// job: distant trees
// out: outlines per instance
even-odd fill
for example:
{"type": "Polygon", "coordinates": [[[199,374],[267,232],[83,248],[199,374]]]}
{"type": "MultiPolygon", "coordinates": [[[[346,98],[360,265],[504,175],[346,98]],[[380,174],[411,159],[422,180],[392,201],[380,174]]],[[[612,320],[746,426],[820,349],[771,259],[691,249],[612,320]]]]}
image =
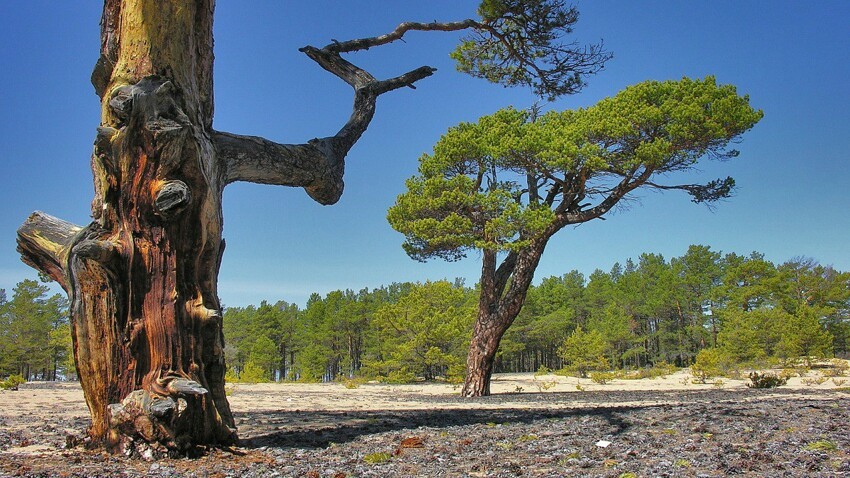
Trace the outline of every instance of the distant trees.
{"type": "Polygon", "coordinates": [[[227,352],[231,378],[255,381],[259,379],[326,381],[365,375],[396,381],[407,381],[420,377],[430,379],[449,375],[462,376],[462,358],[467,350],[475,292],[459,283],[438,282],[398,283],[372,290],[347,291],[333,291],[324,296],[312,294],[304,310],[282,301],[272,305],[264,301],[259,307],[227,308],[224,317],[224,330],[228,338],[227,352]]]}
{"type": "Polygon", "coordinates": [[[384,377],[396,381],[421,377],[428,379],[443,377],[454,379],[463,379],[464,360],[469,342],[469,336],[474,317],[475,304],[474,295],[467,289],[442,281],[415,285],[410,291],[396,302],[382,304],[376,311],[372,322],[374,343],[366,363],[370,375],[384,377]]]}
{"type": "Polygon", "coordinates": [[[69,326],[66,301],[59,295],[48,296],[49,288],[32,280],[24,280],[15,287],[11,300],[7,301],[5,290],[0,290],[0,377],[12,375],[20,375],[26,380],[55,380],[59,378],[66,378],[75,374],[71,349],[71,335],[69,326]]]}
{"type": "MultiPolygon", "coordinates": [[[[607,340],[606,356],[613,366],[636,367],[652,363],[667,362],[682,366],[689,366],[701,350],[716,347],[726,361],[740,364],[805,357],[823,357],[846,354],[847,335],[850,324],[850,273],[840,272],[809,259],[794,259],[777,266],[756,252],[747,257],[734,254],[722,255],[706,246],[691,246],[685,255],[668,261],[656,254],[642,254],[636,263],[629,260],[623,268],[617,263],[608,274],[598,269],[585,282],[582,278],[580,292],[570,303],[570,308],[581,311],[575,317],[573,328],[581,326],[587,331],[598,331],[607,340]]],[[[518,358],[529,353],[546,358],[545,350],[534,350],[534,342],[526,341],[523,347],[512,347],[501,354],[497,363],[497,371],[532,371],[541,365],[555,369],[565,366],[564,360],[547,358],[535,364],[518,358]]],[[[544,316],[518,320],[519,329],[509,331],[506,337],[508,345],[515,339],[517,332],[548,321],[544,316]]],[[[529,294],[532,305],[537,291],[533,286],[529,294]]]]}
{"type": "MultiPolygon", "coordinates": [[[[605,367],[632,369],[667,363],[687,368],[703,353],[702,368],[721,364],[762,364],[777,361],[846,355],[850,324],[850,274],[799,257],[775,266],[758,253],[748,255],[724,254],[703,245],[694,245],[682,256],[669,259],[649,253],[613,266],[608,273],[598,269],[586,277],[575,270],[530,286],[525,306],[504,338],[494,366],[498,372],[533,372],[542,367],[582,374],[605,367]]],[[[230,377],[253,381],[276,379],[318,381],[359,378],[397,382],[419,379],[461,379],[463,361],[470,341],[479,291],[458,283],[438,282],[398,283],[376,289],[334,291],[322,296],[314,293],[304,309],[282,301],[226,310],[224,321],[230,377]]]]}
{"type": "MultiPolygon", "coordinates": [[[[603,368],[635,369],[665,363],[686,367],[697,362],[699,370],[739,364],[761,365],[775,361],[811,360],[820,357],[847,356],[850,333],[850,272],[841,272],[807,258],[795,258],[777,265],[755,252],[749,255],[723,254],[703,245],[693,245],[684,255],[667,260],[659,254],[643,254],[636,259],[615,264],[608,273],[598,269],[586,277],[577,271],[546,278],[529,288],[527,302],[512,328],[506,333],[494,365],[497,372],[533,372],[543,367],[584,375],[603,368]]],[[[313,293],[305,308],[283,301],[226,309],[223,326],[228,339],[224,352],[229,365],[228,379],[255,382],[282,380],[325,381],[354,378],[401,382],[423,379],[462,380],[479,292],[459,282],[438,281],[422,283],[396,283],[375,289],[334,291],[322,296],[313,293]]],[[[49,296],[47,287],[27,279],[16,286],[10,299],[0,290],[0,379],[18,374],[29,380],[49,380],[75,377],[66,302],[59,295],[49,296]]]]}

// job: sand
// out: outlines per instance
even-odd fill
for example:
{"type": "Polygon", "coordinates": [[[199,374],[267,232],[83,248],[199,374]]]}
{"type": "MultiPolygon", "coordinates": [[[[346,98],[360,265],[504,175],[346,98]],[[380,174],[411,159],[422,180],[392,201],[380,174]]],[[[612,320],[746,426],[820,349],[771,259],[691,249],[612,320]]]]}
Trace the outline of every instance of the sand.
{"type": "Polygon", "coordinates": [[[843,378],[821,378],[816,370],[777,389],[750,390],[746,380],[723,379],[717,383],[696,384],[685,370],[660,378],[636,380],[614,380],[603,385],[584,379],[551,375],[503,374],[494,376],[491,398],[465,399],[459,397],[459,386],[437,383],[398,385],[368,383],[349,388],[341,383],[315,384],[288,383],[228,385],[229,398],[242,442],[235,449],[213,450],[196,460],[115,456],[79,447],[66,448],[66,436],[81,436],[90,420],[81,389],[77,383],[29,383],[17,391],[0,391],[0,476],[36,476],[89,477],[96,476],[165,477],[187,476],[256,478],[274,476],[348,477],[353,476],[621,476],[624,472],[644,476],[725,476],[742,473],[757,476],[850,476],[850,397],[843,378]],[[422,444],[414,449],[403,448],[410,439],[422,444]],[[810,448],[821,441],[832,448],[824,450],[810,448]],[[387,457],[374,461],[375,452],[387,457]]]}

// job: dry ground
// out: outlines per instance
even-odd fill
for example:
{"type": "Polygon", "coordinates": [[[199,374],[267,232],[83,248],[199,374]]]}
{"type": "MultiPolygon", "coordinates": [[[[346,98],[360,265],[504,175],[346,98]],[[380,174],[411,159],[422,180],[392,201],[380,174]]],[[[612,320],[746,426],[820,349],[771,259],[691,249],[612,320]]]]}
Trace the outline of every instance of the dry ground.
{"type": "Polygon", "coordinates": [[[89,418],[80,388],[75,383],[27,384],[18,391],[0,392],[0,476],[231,476],[243,478],[274,476],[345,477],[350,476],[561,476],[650,477],[661,476],[850,476],[850,395],[843,378],[819,380],[816,375],[792,378],[786,386],[768,390],[748,390],[744,381],[724,379],[722,384],[695,385],[684,371],[659,379],[615,380],[604,385],[574,378],[525,374],[496,375],[492,397],[471,400],[459,398],[457,388],[446,384],[392,385],[364,384],[352,389],[339,384],[238,384],[230,388],[230,398],[243,444],[230,450],[213,450],[199,458],[150,460],[111,455],[78,447],[66,448],[67,436],[81,436],[89,418]]]}

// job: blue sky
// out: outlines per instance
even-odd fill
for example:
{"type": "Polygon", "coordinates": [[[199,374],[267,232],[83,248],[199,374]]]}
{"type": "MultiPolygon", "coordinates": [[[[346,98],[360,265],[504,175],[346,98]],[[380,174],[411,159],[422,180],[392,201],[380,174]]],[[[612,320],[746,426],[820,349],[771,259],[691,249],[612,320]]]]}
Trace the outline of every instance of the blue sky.
{"type": "MultiPolygon", "coordinates": [[[[685,194],[646,192],[624,212],[559,233],[550,243],[536,275],[538,279],[576,269],[586,274],[648,251],[668,257],[682,255],[690,244],[707,244],[716,250],[746,254],[756,249],[777,263],[803,254],[842,270],[850,270],[850,16],[850,2],[626,1],[578,2],[581,15],[574,38],[585,43],[603,40],[614,57],[581,93],[545,106],[548,110],[588,106],[636,82],[716,75],[719,82],[735,84],[766,117],[739,144],[740,158],[724,163],[707,163],[687,180],[734,176],[739,186],[737,195],[712,211],[691,203],[685,194]]],[[[452,124],[477,118],[509,105],[524,109],[536,100],[527,89],[504,89],[457,73],[448,55],[459,36],[439,33],[415,33],[399,43],[354,54],[350,59],[379,77],[390,77],[425,64],[438,68],[437,74],[418,83],[416,89],[395,91],[380,97],[375,121],[347,158],[346,191],[339,204],[327,208],[311,201],[301,189],[245,184],[229,185],[224,197],[226,251],[220,277],[220,295],[225,305],[245,305],[265,299],[304,303],[311,292],[380,286],[391,282],[462,277],[471,285],[477,281],[480,258],[474,254],[462,262],[413,262],[401,250],[402,237],[385,222],[386,211],[417,167],[417,161],[452,124]]],[[[0,8],[0,157],[5,175],[0,179],[0,287],[10,291],[19,280],[36,277],[15,252],[15,230],[33,210],[41,210],[78,224],[87,224],[93,192],[89,162],[100,106],[88,79],[98,53],[100,2],[1,2],[0,8]]],[[[334,133],[347,119],[351,103],[351,89],[298,52],[298,47],[386,33],[404,20],[455,20],[475,15],[475,0],[412,2],[368,0],[295,2],[218,0],[215,24],[215,129],[263,136],[281,142],[300,142],[334,133]]]]}

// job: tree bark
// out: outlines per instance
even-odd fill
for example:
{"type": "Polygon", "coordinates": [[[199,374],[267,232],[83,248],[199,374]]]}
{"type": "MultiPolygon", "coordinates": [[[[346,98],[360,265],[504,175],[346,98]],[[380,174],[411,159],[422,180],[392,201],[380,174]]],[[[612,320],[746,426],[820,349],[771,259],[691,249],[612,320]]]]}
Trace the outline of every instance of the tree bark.
{"type": "Polygon", "coordinates": [[[91,79],[103,105],[92,164],[95,187],[92,224],[82,228],[37,212],[19,230],[18,247],[25,261],[56,279],[69,294],[75,359],[84,393],[92,415],[90,434],[97,442],[126,451],[138,439],[184,450],[195,444],[228,444],[236,439],[234,422],[224,392],[224,363],[220,305],[215,285],[224,244],[221,238],[221,182],[211,138],[212,106],[212,0],[154,2],[147,0],[107,0],[104,6],[101,55],[91,79]]]}
{"type": "Polygon", "coordinates": [[[461,395],[465,397],[478,397],[490,395],[490,384],[497,351],[502,337],[513,321],[502,319],[495,315],[488,315],[480,311],[476,321],[467,358],[467,373],[461,395]]]}
{"type": "MultiPolygon", "coordinates": [[[[213,0],[105,0],[101,25],[101,53],[91,77],[101,103],[101,118],[91,162],[95,189],[91,224],[82,228],[37,211],[18,229],[18,249],[24,261],[57,281],[69,295],[72,337],[78,375],[93,419],[89,432],[95,443],[130,453],[142,442],[163,445],[165,449],[187,450],[196,445],[231,444],[238,438],[224,390],[225,365],[221,307],[217,291],[217,279],[223,251],[221,198],[224,187],[235,180],[302,187],[321,204],[334,204],[343,192],[344,157],[370,124],[378,95],[406,86],[433,74],[434,68],[422,67],[383,81],[341,58],[335,43],[324,48],[304,47],[301,51],[354,88],[354,107],[350,118],[336,135],[297,145],[282,145],[263,138],[219,132],[212,130],[213,0]]],[[[375,40],[364,39],[363,49],[375,40]]]]}
{"type": "Polygon", "coordinates": [[[499,344],[502,337],[519,314],[532,281],[537,266],[550,236],[544,236],[536,240],[520,252],[512,252],[507,255],[500,265],[496,268],[496,252],[489,250],[483,250],[483,262],[480,283],[481,292],[479,300],[478,312],[468,353],[466,375],[461,395],[465,397],[490,396],[490,384],[499,344]]]}

